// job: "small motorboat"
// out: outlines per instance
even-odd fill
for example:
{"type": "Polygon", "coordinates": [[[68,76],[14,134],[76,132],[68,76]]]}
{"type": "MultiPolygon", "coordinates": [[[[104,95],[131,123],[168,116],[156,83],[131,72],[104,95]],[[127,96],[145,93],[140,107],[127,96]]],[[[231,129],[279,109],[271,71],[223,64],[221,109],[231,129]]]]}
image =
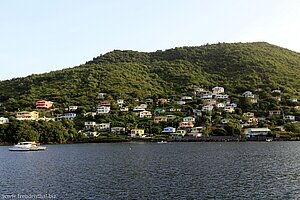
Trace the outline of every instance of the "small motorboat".
{"type": "Polygon", "coordinates": [[[9,151],[35,151],[46,150],[46,147],[41,146],[38,144],[34,142],[20,142],[18,143],[12,147],[9,148],[9,151]]]}
{"type": "Polygon", "coordinates": [[[165,141],[161,140],[163,141],[159,141],[156,143],[161,144],[167,144],[167,141],[165,141]]]}

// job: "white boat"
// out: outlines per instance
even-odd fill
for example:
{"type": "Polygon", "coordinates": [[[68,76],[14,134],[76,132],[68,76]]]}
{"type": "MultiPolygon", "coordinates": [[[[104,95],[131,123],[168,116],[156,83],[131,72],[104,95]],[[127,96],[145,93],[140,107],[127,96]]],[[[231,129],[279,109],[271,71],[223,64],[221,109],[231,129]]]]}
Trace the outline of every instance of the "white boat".
{"type": "Polygon", "coordinates": [[[41,146],[34,142],[19,142],[19,143],[8,149],[11,151],[33,151],[46,150],[46,147],[41,146]]]}
{"type": "Polygon", "coordinates": [[[168,142],[166,141],[165,141],[161,140],[163,141],[159,141],[156,143],[161,144],[166,144],[168,142]]]}

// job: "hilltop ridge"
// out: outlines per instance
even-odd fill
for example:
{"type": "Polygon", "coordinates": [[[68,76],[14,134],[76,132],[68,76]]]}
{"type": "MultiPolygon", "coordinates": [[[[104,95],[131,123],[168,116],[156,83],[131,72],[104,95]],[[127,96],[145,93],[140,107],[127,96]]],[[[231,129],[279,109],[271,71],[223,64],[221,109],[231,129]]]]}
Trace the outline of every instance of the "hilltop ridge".
{"type": "Polygon", "coordinates": [[[149,53],[126,50],[127,51],[116,50],[97,57],[83,65],[57,71],[4,81],[0,81],[0,102],[7,103],[10,98],[17,100],[21,108],[31,107],[33,101],[40,99],[49,99],[58,103],[94,104],[93,100],[98,92],[109,92],[113,97],[128,98],[144,98],[155,95],[160,96],[174,96],[188,93],[195,86],[212,87],[218,85],[224,86],[229,93],[240,93],[246,90],[254,90],[258,88],[263,88],[268,92],[275,89],[280,89],[289,97],[300,97],[300,54],[277,46],[262,42],[254,43],[222,43],[192,47],[178,47],[171,49],[149,53]]]}

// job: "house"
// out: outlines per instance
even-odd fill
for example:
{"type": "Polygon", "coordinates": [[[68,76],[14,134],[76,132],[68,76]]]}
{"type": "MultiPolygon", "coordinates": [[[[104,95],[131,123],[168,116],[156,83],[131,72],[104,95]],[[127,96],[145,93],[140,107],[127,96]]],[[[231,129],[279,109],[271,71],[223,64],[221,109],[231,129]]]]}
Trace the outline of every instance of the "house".
{"type": "Polygon", "coordinates": [[[61,120],[67,119],[65,120],[71,120],[75,118],[76,117],[76,113],[66,113],[62,116],[56,118],[60,121],[61,120]]]}
{"type": "Polygon", "coordinates": [[[199,98],[204,99],[208,99],[213,98],[212,94],[204,94],[199,98]]]}
{"type": "Polygon", "coordinates": [[[210,92],[206,89],[200,87],[195,89],[194,88],[194,93],[195,95],[202,94],[206,94],[210,92]]]}
{"type": "Polygon", "coordinates": [[[243,116],[248,117],[254,117],[254,113],[250,112],[245,112],[247,113],[243,113],[243,116]]]}
{"type": "Polygon", "coordinates": [[[179,100],[181,101],[176,101],[176,104],[181,105],[185,105],[186,103],[186,101],[185,101],[179,100]]]}
{"type": "Polygon", "coordinates": [[[224,93],[224,88],[222,87],[216,87],[212,88],[212,90],[213,94],[217,94],[224,93]]]}
{"type": "Polygon", "coordinates": [[[9,123],[9,119],[4,117],[0,117],[0,124],[4,124],[9,123]]]}
{"type": "Polygon", "coordinates": [[[183,122],[193,122],[194,123],[195,122],[195,118],[193,117],[184,117],[183,120],[183,122]]]}
{"type": "Polygon", "coordinates": [[[241,95],[244,97],[250,98],[254,98],[254,94],[250,91],[246,91],[241,95]]]}
{"type": "Polygon", "coordinates": [[[17,112],[16,117],[17,120],[38,120],[39,118],[39,113],[35,111],[30,112],[24,111],[22,112],[17,112]]]}
{"type": "Polygon", "coordinates": [[[107,94],[105,93],[98,93],[97,98],[100,99],[104,99],[105,98],[107,94]]]}
{"type": "Polygon", "coordinates": [[[295,103],[299,102],[298,101],[298,99],[296,98],[290,98],[289,101],[295,103]]]}
{"type": "Polygon", "coordinates": [[[110,129],[110,123],[99,123],[101,124],[96,124],[95,126],[96,130],[101,131],[109,131],[110,129]]]}
{"type": "Polygon", "coordinates": [[[170,108],[169,111],[172,112],[181,112],[183,110],[180,108],[170,108]]]}
{"type": "Polygon", "coordinates": [[[131,137],[134,138],[144,137],[145,136],[144,129],[132,129],[131,132],[131,137]]]}
{"type": "Polygon", "coordinates": [[[92,131],[88,130],[90,131],[85,131],[83,134],[88,137],[98,137],[99,135],[99,133],[95,131],[92,131]]]}
{"type": "Polygon", "coordinates": [[[163,129],[162,133],[175,133],[176,132],[176,128],[171,127],[167,127],[163,129]]]}
{"type": "Polygon", "coordinates": [[[219,99],[228,99],[229,97],[229,95],[225,94],[216,94],[214,97],[214,98],[219,99]]]}
{"type": "Polygon", "coordinates": [[[121,112],[125,112],[129,111],[129,108],[127,107],[121,107],[120,110],[121,112]]]}
{"type": "Polygon", "coordinates": [[[225,106],[223,110],[226,112],[230,113],[234,113],[235,111],[234,107],[230,106],[225,106]]]}
{"type": "Polygon", "coordinates": [[[40,100],[36,102],[36,109],[48,109],[52,107],[53,106],[53,102],[45,100],[40,100]]]}
{"type": "Polygon", "coordinates": [[[153,104],[154,100],[152,99],[146,99],[146,103],[149,104],[153,104]]]}
{"type": "Polygon", "coordinates": [[[254,104],[258,103],[258,98],[253,97],[255,98],[250,98],[249,96],[250,100],[249,98],[250,102],[250,103],[254,104]]]}
{"type": "Polygon", "coordinates": [[[157,100],[157,102],[162,104],[170,102],[169,101],[169,100],[165,98],[161,98],[157,100]]]}
{"type": "Polygon", "coordinates": [[[194,123],[190,121],[188,122],[180,122],[179,124],[179,128],[190,128],[194,127],[194,123]]]}
{"type": "Polygon", "coordinates": [[[167,116],[155,116],[154,118],[154,122],[158,123],[163,122],[167,122],[168,118],[167,116]]]}
{"type": "Polygon", "coordinates": [[[295,121],[295,116],[293,115],[285,115],[283,118],[284,120],[295,121]]]}
{"type": "Polygon", "coordinates": [[[205,105],[207,106],[203,106],[201,110],[203,112],[208,111],[212,111],[214,107],[211,105],[205,105]]]}
{"type": "Polygon", "coordinates": [[[89,122],[85,122],[85,130],[91,130],[95,129],[93,130],[104,131],[109,131],[110,129],[110,123],[104,123],[96,124],[98,123],[91,121],[87,121],[89,122]]]}
{"type": "Polygon", "coordinates": [[[217,100],[215,99],[203,99],[202,102],[203,105],[215,105],[217,102],[217,100]]]}
{"type": "Polygon", "coordinates": [[[125,134],[126,132],[126,128],[124,127],[112,127],[111,130],[112,133],[117,134],[125,134]]]}
{"type": "Polygon", "coordinates": [[[281,93],[281,90],[277,90],[279,89],[271,91],[271,93],[281,93]]]}
{"type": "Polygon", "coordinates": [[[101,101],[98,105],[98,107],[103,106],[111,106],[111,105],[110,101],[101,101]]]}
{"type": "Polygon", "coordinates": [[[244,134],[245,132],[246,137],[249,138],[259,136],[265,136],[271,133],[271,130],[268,128],[247,128],[249,129],[245,129],[244,134]]]}
{"type": "Polygon", "coordinates": [[[297,111],[300,111],[300,106],[296,106],[293,108],[297,111]]]}
{"type": "Polygon", "coordinates": [[[69,106],[68,109],[68,111],[76,111],[78,108],[78,106],[69,106]]]}
{"type": "Polygon", "coordinates": [[[149,111],[143,111],[139,113],[139,117],[142,118],[151,118],[152,117],[152,113],[149,111]]]}
{"type": "Polygon", "coordinates": [[[270,110],[269,112],[269,116],[280,115],[281,115],[281,111],[279,110],[270,110]]]}
{"type": "Polygon", "coordinates": [[[145,111],[145,108],[142,106],[137,106],[133,108],[133,112],[140,112],[145,111]]]}
{"type": "Polygon", "coordinates": [[[86,130],[90,130],[94,128],[96,126],[96,122],[90,121],[88,121],[84,123],[85,127],[86,130]]]}
{"type": "Polygon", "coordinates": [[[124,103],[124,100],[122,99],[118,99],[117,101],[117,105],[120,107],[122,107],[124,103]]]}
{"type": "Polygon", "coordinates": [[[217,108],[224,108],[225,106],[225,104],[223,103],[218,103],[214,106],[217,108]]]}
{"type": "Polygon", "coordinates": [[[258,118],[252,117],[251,117],[247,119],[247,123],[251,125],[255,125],[258,124],[258,118]]]}
{"type": "Polygon", "coordinates": [[[110,111],[110,106],[101,106],[97,107],[97,114],[108,114],[110,111]]]}
{"type": "Polygon", "coordinates": [[[175,138],[179,139],[178,138],[180,139],[183,138],[186,134],[187,133],[186,130],[178,130],[174,133],[171,133],[171,137],[177,139],[175,138]]]}
{"type": "Polygon", "coordinates": [[[188,96],[183,96],[182,98],[181,96],[181,101],[192,101],[193,100],[192,97],[188,96]]]}
{"type": "Polygon", "coordinates": [[[202,115],[202,111],[197,109],[193,109],[194,118],[195,117],[203,116],[202,115]]]}

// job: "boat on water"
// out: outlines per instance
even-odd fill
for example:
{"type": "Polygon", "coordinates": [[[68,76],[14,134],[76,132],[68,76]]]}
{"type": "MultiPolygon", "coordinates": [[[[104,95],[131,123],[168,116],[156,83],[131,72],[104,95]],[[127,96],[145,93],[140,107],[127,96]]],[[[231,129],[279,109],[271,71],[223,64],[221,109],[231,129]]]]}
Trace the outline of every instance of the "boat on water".
{"type": "Polygon", "coordinates": [[[166,144],[168,142],[166,141],[165,141],[161,140],[163,141],[159,141],[156,143],[161,144],[166,144]]]}
{"type": "Polygon", "coordinates": [[[46,148],[47,147],[41,146],[38,144],[34,142],[20,142],[18,143],[12,147],[9,148],[9,151],[37,151],[46,150],[46,148]]]}
{"type": "Polygon", "coordinates": [[[266,142],[272,142],[272,138],[268,138],[267,137],[266,142]]]}

